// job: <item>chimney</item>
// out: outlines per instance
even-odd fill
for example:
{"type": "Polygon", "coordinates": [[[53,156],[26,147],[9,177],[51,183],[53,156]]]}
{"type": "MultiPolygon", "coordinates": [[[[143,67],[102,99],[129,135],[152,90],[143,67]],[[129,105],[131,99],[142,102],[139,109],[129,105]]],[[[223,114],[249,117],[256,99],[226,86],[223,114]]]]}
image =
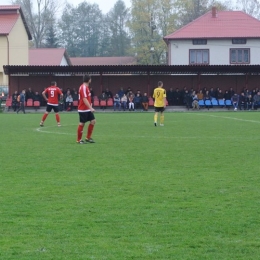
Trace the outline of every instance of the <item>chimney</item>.
{"type": "Polygon", "coordinates": [[[212,7],[212,18],[216,18],[217,16],[217,11],[216,7],[212,7]]]}

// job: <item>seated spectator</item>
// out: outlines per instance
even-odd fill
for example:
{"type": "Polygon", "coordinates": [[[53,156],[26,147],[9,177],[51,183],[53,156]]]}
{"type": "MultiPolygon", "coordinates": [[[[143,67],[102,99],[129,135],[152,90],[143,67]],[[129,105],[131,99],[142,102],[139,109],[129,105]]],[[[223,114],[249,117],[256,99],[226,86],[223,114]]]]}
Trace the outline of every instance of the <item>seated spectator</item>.
{"type": "Polygon", "coordinates": [[[224,94],[224,98],[223,96],[224,100],[231,100],[231,97],[228,90],[226,90],[224,94]]]}
{"type": "Polygon", "coordinates": [[[141,109],[141,97],[139,93],[138,92],[134,98],[133,103],[134,101],[134,107],[137,111],[137,109],[141,109]]]}
{"type": "Polygon", "coordinates": [[[39,101],[41,103],[42,96],[40,95],[38,91],[36,91],[34,97],[33,101],[39,101]]]}
{"type": "Polygon", "coordinates": [[[218,93],[217,97],[218,95],[218,100],[224,100],[224,95],[221,89],[219,89],[218,93]]]}
{"type": "Polygon", "coordinates": [[[144,93],[144,94],[141,101],[142,103],[143,109],[144,111],[148,111],[149,101],[149,97],[148,99],[147,93],[144,93]]]}
{"type": "Polygon", "coordinates": [[[73,107],[73,99],[71,94],[69,94],[66,98],[66,111],[72,111],[73,107]]]}
{"type": "Polygon", "coordinates": [[[141,91],[139,90],[138,89],[135,95],[136,97],[137,95],[138,93],[141,98],[142,96],[141,91]]]}
{"type": "Polygon", "coordinates": [[[235,93],[231,98],[232,103],[234,107],[234,111],[236,111],[239,103],[239,95],[238,95],[235,93]]]}
{"type": "Polygon", "coordinates": [[[124,94],[121,99],[121,108],[122,106],[124,111],[125,111],[127,107],[127,98],[126,94],[124,94]]]}
{"type": "Polygon", "coordinates": [[[258,91],[257,94],[254,95],[253,100],[253,108],[256,109],[259,107],[260,107],[260,91],[258,91]]]}
{"type": "Polygon", "coordinates": [[[246,98],[246,109],[249,110],[253,109],[253,99],[251,95],[248,95],[246,98]]]}
{"type": "Polygon", "coordinates": [[[18,97],[18,91],[15,91],[13,95],[12,96],[12,108],[15,112],[17,110],[19,106],[18,97]]]}
{"type": "Polygon", "coordinates": [[[130,94],[128,98],[128,101],[129,111],[133,110],[134,112],[134,108],[135,110],[133,99],[134,101],[134,95],[132,94],[130,94]]]}
{"type": "Polygon", "coordinates": [[[208,93],[210,97],[210,99],[215,98],[216,98],[216,93],[212,87],[208,93]]]}
{"type": "Polygon", "coordinates": [[[108,98],[106,99],[111,98],[113,99],[113,95],[111,91],[110,92],[109,88],[106,88],[105,93],[107,97],[108,98]]]}
{"type": "MultiPolygon", "coordinates": [[[[209,93],[209,91],[206,91],[205,95],[204,96],[204,101],[209,100],[211,101],[211,97],[209,93]]],[[[208,109],[209,109],[209,106],[208,105],[204,106],[208,109]]]]}
{"type": "Polygon", "coordinates": [[[203,92],[202,91],[201,89],[198,94],[197,92],[198,101],[199,100],[203,100],[204,96],[203,92]]]}
{"type": "Polygon", "coordinates": [[[244,92],[242,92],[239,98],[239,108],[241,111],[243,107],[244,109],[245,111],[247,106],[246,103],[246,98],[244,94],[244,92]]]}
{"type": "Polygon", "coordinates": [[[192,105],[193,111],[195,109],[199,109],[199,104],[198,100],[199,100],[197,95],[196,95],[195,91],[193,91],[192,96],[192,105]]]}
{"type": "Polygon", "coordinates": [[[120,109],[121,111],[121,107],[120,98],[118,94],[117,93],[114,97],[113,101],[114,101],[113,107],[114,105],[114,111],[115,111],[117,107],[119,111],[120,109]]]}
{"type": "MultiPolygon", "coordinates": [[[[102,101],[108,102],[107,101],[108,97],[107,96],[105,93],[105,91],[103,91],[101,95],[99,97],[99,102],[102,101]]],[[[105,108],[106,110],[106,106],[100,106],[100,108],[104,110],[105,108]]]]}

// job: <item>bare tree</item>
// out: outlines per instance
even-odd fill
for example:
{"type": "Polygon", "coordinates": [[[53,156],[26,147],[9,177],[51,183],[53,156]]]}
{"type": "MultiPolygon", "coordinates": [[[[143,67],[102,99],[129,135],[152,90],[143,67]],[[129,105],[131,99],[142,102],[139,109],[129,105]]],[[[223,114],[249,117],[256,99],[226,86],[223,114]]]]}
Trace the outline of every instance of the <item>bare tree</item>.
{"type": "Polygon", "coordinates": [[[237,0],[236,3],[236,8],[237,10],[241,10],[250,15],[254,17],[259,19],[260,17],[260,0],[237,0]]]}
{"type": "Polygon", "coordinates": [[[54,24],[60,5],[58,0],[36,0],[36,5],[34,6],[35,1],[31,0],[17,0],[12,3],[21,5],[24,14],[30,31],[32,35],[35,47],[38,48],[43,47],[47,36],[47,31],[51,24],[54,24]]]}

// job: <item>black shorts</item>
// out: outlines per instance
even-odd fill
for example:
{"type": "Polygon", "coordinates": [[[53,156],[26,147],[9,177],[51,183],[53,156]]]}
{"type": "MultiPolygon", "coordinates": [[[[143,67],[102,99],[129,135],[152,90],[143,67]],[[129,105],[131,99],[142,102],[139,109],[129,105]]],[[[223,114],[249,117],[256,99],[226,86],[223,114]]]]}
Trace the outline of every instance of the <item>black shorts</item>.
{"type": "Polygon", "coordinates": [[[94,114],[90,111],[88,112],[78,112],[79,114],[79,122],[82,123],[86,123],[86,122],[94,120],[95,118],[94,114]]]}
{"type": "Polygon", "coordinates": [[[163,107],[153,107],[155,108],[155,112],[164,112],[165,108],[163,107]]]}
{"type": "Polygon", "coordinates": [[[54,112],[57,113],[59,112],[59,107],[57,106],[55,106],[47,104],[46,110],[47,112],[51,112],[52,110],[52,108],[54,112]]]}

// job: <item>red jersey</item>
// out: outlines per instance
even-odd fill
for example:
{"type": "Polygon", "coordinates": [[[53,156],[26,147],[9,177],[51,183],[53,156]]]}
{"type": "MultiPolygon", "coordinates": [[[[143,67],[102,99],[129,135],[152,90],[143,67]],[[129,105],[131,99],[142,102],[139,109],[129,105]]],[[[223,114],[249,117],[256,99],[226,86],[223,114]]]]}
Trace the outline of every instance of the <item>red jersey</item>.
{"type": "Polygon", "coordinates": [[[47,104],[50,105],[54,106],[58,106],[59,102],[59,95],[62,95],[62,91],[56,86],[51,86],[46,89],[45,89],[44,93],[47,94],[48,98],[47,104]]]}
{"type": "Polygon", "coordinates": [[[90,111],[90,107],[86,106],[86,105],[83,100],[83,98],[86,98],[91,106],[91,93],[88,86],[84,84],[82,84],[79,89],[78,94],[79,92],[79,99],[78,108],[78,112],[86,112],[90,111]]]}

